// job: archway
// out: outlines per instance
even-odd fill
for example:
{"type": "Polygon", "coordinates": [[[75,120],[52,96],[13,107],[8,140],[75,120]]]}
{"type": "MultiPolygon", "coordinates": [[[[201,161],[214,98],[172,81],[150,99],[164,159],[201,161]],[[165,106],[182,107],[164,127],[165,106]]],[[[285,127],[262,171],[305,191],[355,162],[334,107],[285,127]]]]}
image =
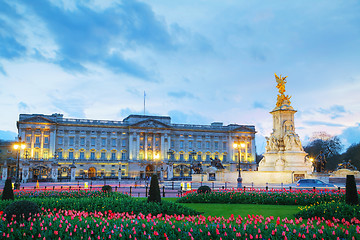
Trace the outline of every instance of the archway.
{"type": "Polygon", "coordinates": [[[88,177],[91,178],[96,177],[96,169],[94,167],[90,167],[88,171],[88,177]]]}
{"type": "Polygon", "coordinates": [[[146,174],[145,172],[146,177],[151,177],[152,175],[153,173],[154,175],[154,166],[150,164],[151,165],[147,165],[146,168],[146,174]]]}

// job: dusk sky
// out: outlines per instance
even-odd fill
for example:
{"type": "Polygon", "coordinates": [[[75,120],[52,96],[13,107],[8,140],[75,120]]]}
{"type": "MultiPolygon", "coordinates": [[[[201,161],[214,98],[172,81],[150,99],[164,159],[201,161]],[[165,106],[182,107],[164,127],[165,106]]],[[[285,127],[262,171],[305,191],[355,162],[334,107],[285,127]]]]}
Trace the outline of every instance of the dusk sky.
{"type": "Polygon", "coordinates": [[[257,153],[264,152],[264,136],[269,136],[272,130],[272,116],[268,113],[275,107],[277,91],[274,73],[287,77],[286,94],[291,95],[292,106],[298,111],[295,115],[296,131],[305,144],[313,132],[323,131],[340,136],[345,146],[360,142],[360,1],[353,0],[341,1],[254,1],[226,0],[220,1],[204,0],[110,1],[36,0],[26,1],[0,0],[0,138],[14,140],[17,132],[16,123],[21,113],[40,113],[44,114],[61,113],[66,117],[105,120],[121,120],[131,114],[143,114],[143,98],[146,91],[146,115],[169,115],[174,123],[207,124],[218,122],[256,125],[257,153]]]}

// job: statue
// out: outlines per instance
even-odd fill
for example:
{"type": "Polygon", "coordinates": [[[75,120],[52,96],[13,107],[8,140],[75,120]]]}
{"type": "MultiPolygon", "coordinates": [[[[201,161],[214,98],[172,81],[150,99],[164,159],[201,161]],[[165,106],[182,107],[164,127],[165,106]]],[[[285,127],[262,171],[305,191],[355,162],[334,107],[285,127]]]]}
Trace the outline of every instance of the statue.
{"type": "Polygon", "coordinates": [[[276,73],[275,72],[276,83],[277,81],[277,86],[276,86],[279,90],[280,95],[277,95],[277,100],[276,107],[280,107],[285,103],[289,105],[291,104],[290,100],[291,96],[287,95],[285,97],[284,92],[286,91],[285,89],[285,85],[287,82],[286,80],[287,76],[285,77],[278,77],[276,73]]]}
{"type": "Polygon", "coordinates": [[[315,161],[314,165],[315,163],[315,171],[318,172],[324,172],[326,163],[327,162],[326,160],[325,153],[324,155],[323,151],[320,151],[319,155],[316,157],[315,161]]]}
{"type": "Polygon", "coordinates": [[[200,162],[195,162],[194,164],[193,162],[192,169],[193,170],[195,174],[201,174],[203,172],[202,165],[200,162]]]}
{"type": "Polygon", "coordinates": [[[337,166],[336,170],[342,169],[357,170],[357,168],[351,164],[351,160],[347,160],[349,161],[347,163],[344,159],[343,162],[338,164],[338,168],[337,166]]]}
{"type": "Polygon", "coordinates": [[[214,160],[211,158],[210,157],[211,162],[211,166],[216,168],[219,169],[223,169],[225,168],[222,164],[219,159],[215,158],[214,160]]]}

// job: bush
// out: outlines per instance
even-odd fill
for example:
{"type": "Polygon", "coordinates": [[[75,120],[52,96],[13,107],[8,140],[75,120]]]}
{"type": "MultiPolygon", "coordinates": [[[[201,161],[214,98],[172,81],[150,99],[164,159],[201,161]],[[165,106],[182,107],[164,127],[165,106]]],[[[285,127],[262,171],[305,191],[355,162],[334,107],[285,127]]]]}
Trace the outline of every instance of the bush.
{"type": "Polygon", "coordinates": [[[153,174],[151,180],[150,187],[149,191],[148,202],[156,202],[160,203],[161,201],[160,189],[159,188],[158,178],[156,174],[153,174]]]}
{"type": "Polygon", "coordinates": [[[31,201],[23,200],[21,201],[16,201],[10,204],[4,211],[5,216],[8,222],[11,222],[12,220],[13,219],[17,221],[26,220],[30,217],[40,212],[40,210],[37,204],[31,201]]]}
{"type": "Polygon", "coordinates": [[[356,205],[357,206],[347,204],[345,203],[334,202],[330,202],[328,203],[324,203],[316,205],[308,206],[307,206],[300,208],[300,212],[296,214],[295,215],[296,218],[311,218],[316,217],[320,218],[323,217],[328,220],[332,220],[334,218],[333,217],[337,219],[343,219],[343,218],[348,221],[349,221],[355,217],[355,218],[360,219],[360,206],[356,205]]]}
{"type": "Polygon", "coordinates": [[[11,178],[7,178],[7,181],[6,179],[2,195],[2,200],[14,200],[14,193],[12,187],[12,183],[11,178]]]}
{"type": "Polygon", "coordinates": [[[358,196],[355,179],[354,175],[347,175],[346,180],[346,203],[348,204],[355,205],[359,204],[358,196]]]}
{"type": "Polygon", "coordinates": [[[211,188],[208,186],[202,186],[198,188],[197,192],[198,194],[207,193],[211,193],[211,188]]]}
{"type": "Polygon", "coordinates": [[[106,193],[111,193],[112,191],[112,187],[109,185],[105,185],[102,187],[102,191],[106,193]]]}

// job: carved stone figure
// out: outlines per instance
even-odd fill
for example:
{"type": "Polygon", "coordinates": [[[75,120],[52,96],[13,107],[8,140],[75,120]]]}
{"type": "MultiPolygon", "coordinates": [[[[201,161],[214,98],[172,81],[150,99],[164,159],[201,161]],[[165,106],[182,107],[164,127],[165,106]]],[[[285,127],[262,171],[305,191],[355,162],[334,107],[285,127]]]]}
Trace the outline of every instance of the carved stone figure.
{"type": "Polygon", "coordinates": [[[324,172],[326,163],[327,162],[326,159],[325,155],[321,150],[319,154],[316,158],[314,164],[315,164],[314,168],[315,166],[315,171],[318,172],[324,172]]]}
{"type": "Polygon", "coordinates": [[[279,107],[283,105],[285,103],[289,105],[291,104],[290,100],[291,96],[286,95],[286,96],[284,95],[285,89],[285,85],[287,82],[286,80],[287,76],[285,77],[278,77],[276,73],[275,72],[275,77],[277,84],[277,86],[276,86],[279,90],[280,95],[277,96],[277,101],[276,106],[279,107]]]}
{"type": "Polygon", "coordinates": [[[216,168],[219,169],[224,169],[224,167],[220,161],[220,160],[216,158],[214,159],[210,158],[211,162],[211,166],[216,168]]]}

